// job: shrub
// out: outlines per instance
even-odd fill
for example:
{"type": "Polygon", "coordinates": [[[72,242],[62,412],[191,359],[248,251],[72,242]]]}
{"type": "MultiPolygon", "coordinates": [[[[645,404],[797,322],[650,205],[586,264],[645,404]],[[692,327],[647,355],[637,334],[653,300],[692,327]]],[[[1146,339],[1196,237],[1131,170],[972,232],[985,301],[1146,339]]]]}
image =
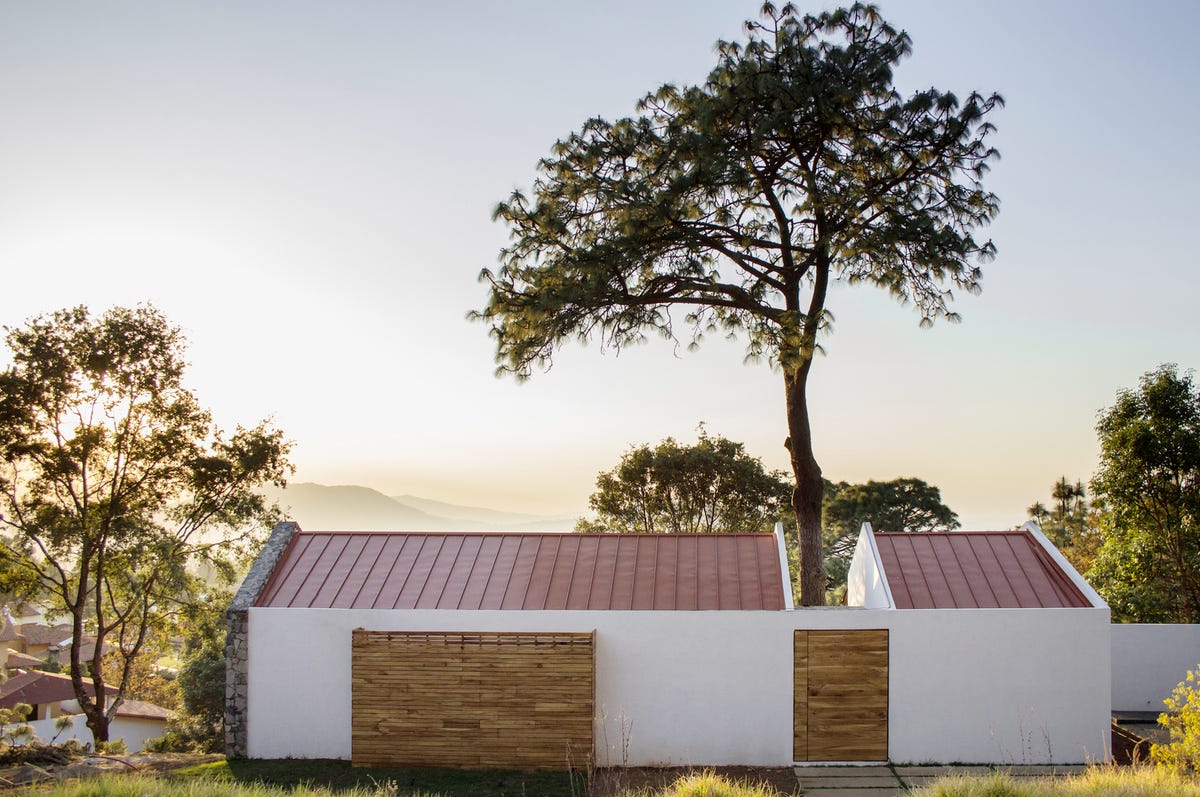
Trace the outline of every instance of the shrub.
{"type": "Polygon", "coordinates": [[[656,794],[655,797],[775,797],[776,792],[769,787],[733,781],[710,771],[686,775],[679,778],[664,790],[656,794]]]}
{"type": "Polygon", "coordinates": [[[223,734],[219,726],[215,727],[200,718],[177,715],[168,721],[167,728],[163,736],[148,741],[143,749],[152,752],[189,752],[212,753],[222,752],[224,743],[223,734]]]}
{"type": "Polygon", "coordinates": [[[1185,775],[1193,775],[1200,771],[1200,666],[1197,670],[1189,671],[1185,679],[1178,684],[1169,698],[1164,701],[1167,711],[1159,715],[1158,722],[1168,731],[1170,742],[1161,745],[1157,744],[1151,746],[1151,758],[1161,767],[1169,771],[1185,775]]]}

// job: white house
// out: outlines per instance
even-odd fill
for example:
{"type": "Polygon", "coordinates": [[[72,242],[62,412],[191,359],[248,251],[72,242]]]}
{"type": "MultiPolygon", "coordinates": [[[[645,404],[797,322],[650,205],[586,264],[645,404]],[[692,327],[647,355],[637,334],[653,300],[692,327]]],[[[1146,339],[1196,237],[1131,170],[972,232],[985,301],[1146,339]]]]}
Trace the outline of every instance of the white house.
{"type": "Polygon", "coordinates": [[[864,529],[850,574],[850,607],[793,609],[781,541],[773,535],[697,535],[454,534],[302,532],[295,524],[279,524],[229,611],[227,752],[257,758],[322,757],[369,763],[495,766],[494,760],[522,766],[613,765],[783,765],[829,761],[1077,763],[1107,756],[1110,715],[1109,613],[1102,601],[1034,527],[1009,532],[883,535],[864,529]]]}

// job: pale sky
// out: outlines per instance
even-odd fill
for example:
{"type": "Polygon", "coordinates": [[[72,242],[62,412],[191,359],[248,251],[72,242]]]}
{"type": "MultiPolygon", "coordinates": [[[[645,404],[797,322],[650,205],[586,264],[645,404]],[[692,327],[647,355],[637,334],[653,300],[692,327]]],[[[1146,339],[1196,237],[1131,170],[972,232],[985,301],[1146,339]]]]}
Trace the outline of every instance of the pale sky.
{"type": "MultiPolygon", "coordinates": [[[[0,2],[0,325],[82,302],[95,310],[150,300],[190,336],[190,385],[227,428],[269,416],[295,441],[296,480],[341,483],[517,511],[555,513],[583,510],[598,471],[610,468],[630,444],[695,437],[697,424],[741,442],[770,467],[785,468],[782,377],[762,365],[742,365],[742,343],[709,342],[696,354],[659,341],[615,356],[594,346],[565,346],[551,371],[522,384],[493,377],[493,341],[464,315],[486,301],[478,271],[493,265],[507,232],[489,218],[496,202],[533,181],[537,159],[590,116],[620,117],[662,82],[699,83],[714,64],[716,39],[736,37],[761,4],[741,1],[535,2],[0,2]]],[[[912,34],[915,54],[896,72],[899,87],[1003,93],[1009,105],[994,117],[1002,157],[986,185],[1001,197],[1001,214],[989,231],[999,250],[979,296],[958,298],[963,323],[918,330],[916,313],[868,287],[837,289],[829,302],[838,322],[810,381],[816,453],[827,478],[852,481],[917,476],[937,485],[968,528],[1011,527],[1060,475],[1087,480],[1096,464],[1095,414],[1160,362],[1200,366],[1197,253],[1191,246],[1200,176],[1199,4],[1188,2],[928,2],[882,1],[884,17],[912,34]]]]}

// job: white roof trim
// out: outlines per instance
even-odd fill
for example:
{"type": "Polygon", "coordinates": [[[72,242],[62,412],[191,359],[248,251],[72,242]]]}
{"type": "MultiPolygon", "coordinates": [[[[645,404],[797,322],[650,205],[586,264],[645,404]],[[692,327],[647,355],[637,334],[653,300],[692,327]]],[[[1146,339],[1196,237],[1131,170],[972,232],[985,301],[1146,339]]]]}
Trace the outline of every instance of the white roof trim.
{"type": "Polygon", "coordinates": [[[790,570],[787,555],[782,522],[776,522],[774,531],[776,538],[782,577],[782,583],[785,609],[790,610],[795,608],[793,596],[790,570]]]}
{"type": "Polygon", "coordinates": [[[860,532],[860,538],[865,537],[876,567],[880,575],[880,579],[888,604],[888,608],[895,609],[896,605],[887,575],[882,563],[871,524],[864,520],[860,532]]]}
{"type": "Polygon", "coordinates": [[[1028,531],[1083,594],[1093,607],[1109,609],[1107,604],[1103,599],[1081,575],[1054,544],[1045,536],[1036,522],[1029,520],[1020,527],[1020,531],[1028,531]]]}

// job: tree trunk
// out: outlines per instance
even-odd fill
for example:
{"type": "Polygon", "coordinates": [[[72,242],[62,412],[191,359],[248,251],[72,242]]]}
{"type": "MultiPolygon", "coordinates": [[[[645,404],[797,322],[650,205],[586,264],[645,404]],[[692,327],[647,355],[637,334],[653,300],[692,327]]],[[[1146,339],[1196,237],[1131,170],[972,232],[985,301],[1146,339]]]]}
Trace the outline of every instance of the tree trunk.
{"type": "Polygon", "coordinates": [[[103,705],[94,705],[83,707],[87,718],[86,725],[92,733],[94,741],[97,745],[100,743],[105,743],[109,741],[109,723],[103,705]]]}
{"type": "Polygon", "coordinates": [[[820,467],[813,454],[811,432],[807,408],[806,385],[811,359],[807,359],[796,368],[784,368],[785,395],[789,437],[786,443],[796,484],[792,494],[792,507],[796,518],[800,557],[800,603],[804,606],[821,606],[825,603],[826,577],[823,559],[821,528],[821,515],[824,484],[820,467]]]}

